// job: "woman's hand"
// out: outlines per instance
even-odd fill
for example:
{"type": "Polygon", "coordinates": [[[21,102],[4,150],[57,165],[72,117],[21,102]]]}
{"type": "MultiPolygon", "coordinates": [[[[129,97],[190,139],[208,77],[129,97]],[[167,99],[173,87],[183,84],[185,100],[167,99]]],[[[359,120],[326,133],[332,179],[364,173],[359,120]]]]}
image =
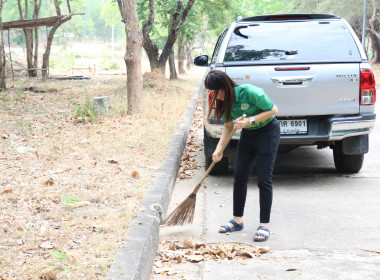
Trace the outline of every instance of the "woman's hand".
{"type": "Polygon", "coordinates": [[[228,123],[224,123],[224,125],[221,136],[219,140],[218,144],[212,156],[212,160],[215,162],[218,162],[222,160],[223,156],[223,147],[225,142],[232,131],[234,126],[233,121],[232,121],[228,123]],[[220,152],[220,156],[219,154],[220,152]]]}
{"type": "Polygon", "coordinates": [[[220,153],[220,156],[219,153],[216,149],[212,156],[212,160],[215,162],[217,162],[221,161],[222,157],[223,157],[223,153],[220,153]]]}
{"type": "Polygon", "coordinates": [[[244,118],[243,120],[241,116],[240,118],[236,119],[235,124],[235,128],[237,129],[241,129],[249,125],[250,125],[250,121],[249,118],[244,118]]]}

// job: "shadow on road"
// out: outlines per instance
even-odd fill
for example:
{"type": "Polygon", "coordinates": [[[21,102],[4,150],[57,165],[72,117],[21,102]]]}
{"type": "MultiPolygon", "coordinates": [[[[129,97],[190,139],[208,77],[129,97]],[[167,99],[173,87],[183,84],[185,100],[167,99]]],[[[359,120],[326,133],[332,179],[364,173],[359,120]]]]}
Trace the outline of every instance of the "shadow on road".
{"type": "MultiPolygon", "coordinates": [[[[295,176],[299,177],[300,175],[309,176],[331,175],[332,176],[342,176],[342,174],[338,173],[335,168],[333,158],[333,152],[328,148],[321,150],[319,150],[314,146],[305,147],[300,147],[288,153],[280,153],[278,154],[274,170],[274,177],[284,177],[282,176],[290,177],[295,176]]],[[[233,176],[235,159],[231,156],[229,164],[230,168],[228,174],[223,176],[233,176]]],[[[254,166],[251,176],[256,177],[256,167],[254,166]]]]}

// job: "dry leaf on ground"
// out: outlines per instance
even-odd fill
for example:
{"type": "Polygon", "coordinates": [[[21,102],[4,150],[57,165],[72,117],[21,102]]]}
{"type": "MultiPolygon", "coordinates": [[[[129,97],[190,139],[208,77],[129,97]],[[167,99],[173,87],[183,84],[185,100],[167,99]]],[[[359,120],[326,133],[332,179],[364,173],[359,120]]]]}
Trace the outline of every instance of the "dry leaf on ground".
{"type": "Polygon", "coordinates": [[[47,268],[40,272],[39,279],[44,280],[54,280],[58,279],[57,276],[57,272],[55,267],[49,267],[51,268],[47,268]]]}
{"type": "MultiPolygon", "coordinates": [[[[187,239],[181,242],[165,241],[160,243],[155,263],[155,267],[159,268],[166,265],[170,265],[174,262],[175,263],[196,262],[194,263],[210,260],[218,260],[225,259],[229,260],[236,259],[252,259],[259,256],[263,253],[271,251],[268,246],[264,247],[251,246],[233,243],[234,244],[212,244],[208,245],[203,243],[198,243],[187,239]]],[[[160,273],[163,273],[162,269],[160,273]]]]}
{"type": "Polygon", "coordinates": [[[134,170],[131,174],[132,178],[137,179],[141,178],[140,177],[139,172],[135,171],[134,170]]]}

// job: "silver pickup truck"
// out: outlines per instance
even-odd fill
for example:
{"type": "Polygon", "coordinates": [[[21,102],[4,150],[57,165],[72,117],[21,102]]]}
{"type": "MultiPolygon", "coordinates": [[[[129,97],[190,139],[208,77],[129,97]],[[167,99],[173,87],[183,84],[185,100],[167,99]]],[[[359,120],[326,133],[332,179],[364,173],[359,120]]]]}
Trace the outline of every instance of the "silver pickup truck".
{"type": "MultiPolygon", "coordinates": [[[[221,33],[217,41],[211,59],[206,55],[197,56],[194,60],[195,65],[224,71],[238,84],[250,83],[262,88],[275,103],[279,109],[278,118],[281,128],[280,152],[288,152],[300,146],[309,145],[316,145],[318,149],[329,147],[333,150],[334,163],[337,170],[344,173],[356,173],[361,169],[365,155],[368,151],[368,135],[374,127],[375,119],[375,105],[376,97],[375,80],[365,52],[355,32],[346,20],[331,14],[285,14],[239,18],[221,33]]],[[[204,121],[204,150],[206,158],[206,169],[212,163],[211,157],[222,131],[223,124],[213,119],[213,112],[208,119],[209,95],[202,82],[204,121]]],[[[230,152],[226,151],[224,159],[214,167],[212,174],[226,173],[228,169],[228,159],[240,136],[238,132],[229,145],[230,152]]]]}

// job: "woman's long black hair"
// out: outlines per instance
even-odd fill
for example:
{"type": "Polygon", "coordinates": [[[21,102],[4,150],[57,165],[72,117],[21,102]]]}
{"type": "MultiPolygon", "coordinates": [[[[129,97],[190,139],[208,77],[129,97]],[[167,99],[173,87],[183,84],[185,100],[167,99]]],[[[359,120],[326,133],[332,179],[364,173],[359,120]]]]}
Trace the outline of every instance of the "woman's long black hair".
{"type": "Polygon", "coordinates": [[[208,116],[210,115],[213,105],[215,104],[214,117],[219,121],[224,113],[227,121],[230,120],[233,102],[235,98],[234,86],[239,85],[231,79],[227,74],[221,71],[217,70],[211,70],[207,75],[204,82],[205,88],[211,90],[216,90],[212,97],[209,105],[209,109],[208,116]],[[225,90],[225,95],[224,100],[218,100],[217,97],[221,90],[225,90]]]}

